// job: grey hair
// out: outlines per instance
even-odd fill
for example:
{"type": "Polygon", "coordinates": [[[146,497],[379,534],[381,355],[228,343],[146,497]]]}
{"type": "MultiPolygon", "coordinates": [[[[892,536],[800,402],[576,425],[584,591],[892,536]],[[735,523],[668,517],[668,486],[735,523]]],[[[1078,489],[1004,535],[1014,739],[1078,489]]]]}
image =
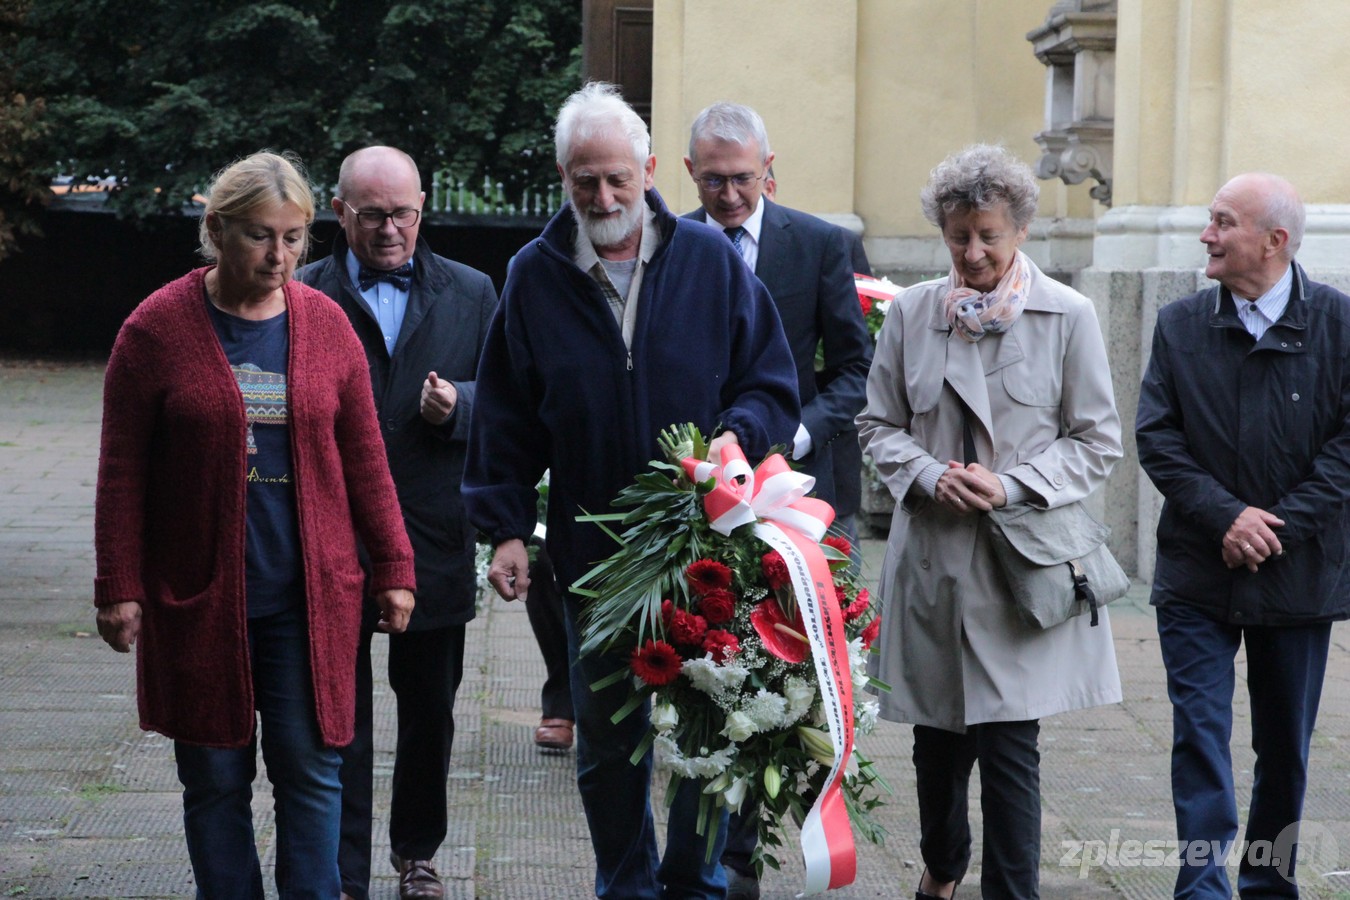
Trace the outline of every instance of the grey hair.
{"type": "Polygon", "coordinates": [[[207,261],[215,261],[219,254],[209,235],[208,216],[215,214],[218,221],[225,223],[254,214],[260,210],[276,205],[294,204],[305,217],[306,227],[301,257],[308,251],[309,227],[315,218],[315,201],[302,163],[297,155],[291,152],[278,153],[264,150],[235,161],[215,174],[206,192],[207,199],[199,224],[199,252],[207,261]]]}
{"type": "Polygon", "coordinates": [[[641,169],[651,154],[651,142],[648,128],[641,118],[623,98],[618,87],[605,82],[596,81],[589,83],[571,95],[560,108],[555,125],[556,162],[566,170],[573,145],[599,136],[619,134],[631,143],[634,160],[641,169]]]}
{"type": "Polygon", "coordinates": [[[698,141],[709,139],[747,146],[753,140],[759,148],[761,165],[767,161],[770,151],[768,137],[762,117],[753,109],[744,105],[720,101],[707,107],[699,113],[692,124],[689,145],[689,158],[695,161],[695,145],[698,141]]]}
{"type": "Polygon", "coordinates": [[[421,185],[420,174],[416,163],[410,155],[397,148],[384,145],[373,145],[352,152],[342,161],[339,172],[337,189],[339,197],[346,197],[352,188],[351,182],[353,171],[360,157],[372,151],[388,151],[405,162],[411,170],[415,181],[421,185]]]}
{"type": "Polygon", "coordinates": [[[920,196],[924,217],[938,228],[944,228],[947,214],[959,211],[990,210],[1005,202],[1014,226],[1019,230],[1028,226],[1034,217],[1038,207],[1039,187],[1030,167],[1000,145],[975,144],[949,156],[933,170],[920,196]]]}
{"type": "Polygon", "coordinates": [[[1282,254],[1283,258],[1288,261],[1293,259],[1300,247],[1304,234],[1306,219],[1305,207],[1293,185],[1285,179],[1274,175],[1265,175],[1271,184],[1262,216],[1261,228],[1271,230],[1282,227],[1288,234],[1288,242],[1282,254]]]}

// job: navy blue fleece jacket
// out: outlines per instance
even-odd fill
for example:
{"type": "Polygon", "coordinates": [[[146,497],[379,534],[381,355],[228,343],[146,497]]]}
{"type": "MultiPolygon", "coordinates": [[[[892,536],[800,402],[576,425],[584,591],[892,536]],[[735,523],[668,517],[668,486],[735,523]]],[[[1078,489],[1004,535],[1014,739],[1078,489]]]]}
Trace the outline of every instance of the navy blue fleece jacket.
{"type": "Polygon", "coordinates": [[[675,218],[652,189],[645,200],[655,212],[662,239],[643,276],[631,349],[625,348],[620,329],[596,281],[573,263],[575,224],[570,207],[564,207],[516,257],[488,333],[478,373],[463,491],[468,517],[494,544],[531,534],[536,520],[536,481],[550,469],[548,543],[561,585],[569,586],[594,563],[610,555],[617,547],[598,527],[574,520],[582,512],[608,512],[612,499],[660,454],[656,439],[662,427],[691,421],[709,435],[722,428],[735,431],[750,461],[757,462],[773,445],[790,443],[800,418],[796,372],[772,299],[722,234],[704,224],[675,218]]]}

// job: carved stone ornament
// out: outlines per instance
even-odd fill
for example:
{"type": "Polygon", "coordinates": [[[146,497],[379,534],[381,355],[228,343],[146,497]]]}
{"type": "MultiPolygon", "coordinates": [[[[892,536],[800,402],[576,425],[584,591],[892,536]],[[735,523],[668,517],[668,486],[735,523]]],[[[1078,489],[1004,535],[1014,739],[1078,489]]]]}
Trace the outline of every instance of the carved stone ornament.
{"type": "Polygon", "coordinates": [[[1045,179],[1058,178],[1069,184],[1077,184],[1090,177],[1099,183],[1090,190],[1091,196],[1109,207],[1111,203],[1114,114],[1114,56],[1117,16],[1117,0],[1061,0],[1053,5],[1042,26],[1026,34],[1038,59],[1047,66],[1045,129],[1034,137],[1043,152],[1035,167],[1038,177],[1045,179]]]}

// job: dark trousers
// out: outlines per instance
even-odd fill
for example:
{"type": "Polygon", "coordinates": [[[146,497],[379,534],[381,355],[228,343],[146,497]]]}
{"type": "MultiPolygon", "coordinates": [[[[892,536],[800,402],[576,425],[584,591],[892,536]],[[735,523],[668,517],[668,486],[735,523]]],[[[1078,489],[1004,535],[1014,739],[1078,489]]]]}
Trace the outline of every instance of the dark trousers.
{"type": "Polygon", "coordinates": [[[596,859],[595,897],[607,900],[717,900],[726,896],[726,878],[719,861],[728,822],[724,813],[718,823],[718,835],[711,850],[711,862],[707,862],[708,842],[697,833],[702,783],[691,779],[683,779],[667,812],[667,840],[663,855],[659,855],[650,796],[653,754],[649,749],[636,766],[629,761],[650,727],[648,702],[615,724],[610,717],[628,701],[631,688],[626,679],[595,692],[589,686],[629,664],[626,655],[616,653],[579,655],[581,604],[570,594],[564,597],[569,653],[574,665],[573,702],[576,715],[577,781],[596,859]]]}
{"type": "MultiPolygon", "coordinates": [[[[1330,623],[1302,626],[1237,626],[1219,622],[1184,604],[1158,606],[1156,617],[1173,710],[1172,789],[1179,841],[1228,848],[1237,837],[1238,821],[1230,750],[1235,673],[1234,658],[1241,643],[1246,645],[1248,691],[1251,708],[1252,746],[1257,756],[1245,840],[1274,850],[1261,855],[1262,864],[1252,865],[1253,855],[1241,854],[1237,890],[1244,900],[1299,896],[1293,873],[1306,784],[1310,739],[1315,724],[1329,647],[1330,623]]],[[[1190,862],[1183,851],[1175,888],[1176,898],[1230,898],[1231,891],[1224,866],[1227,855],[1205,854],[1190,862]]]]}
{"type": "Polygon", "coordinates": [[[983,828],[981,895],[986,900],[1031,900],[1039,896],[1038,879],[1041,833],[1041,804],[1039,782],[1038,720],[975,724],[962,734],[925,726],[914,726],[914,754],[921,835],[920,853],[931,876],[939,882],[962,881],[970,862],[972,840],[968,817],[969,778],[975,763],[979,763],[983,828]]]}
{"type": "Polygon", "coordinates": [[[546,678],[541,691],[541,709],[543,718],[575,720],[571,691],[570,665],[567,648],[567,638],[562,595],[557,583],[551,561],[542,543],[535,543],[536,557],[529,567],[530,586],[525,603],[529,622],[546,667],[546,678]]]}
{"type": "MultiPolygon", "coordinates": [[[[443,841],[448,827],[446,788],[454,733],[453,704],[463,673],[465,625],[389,635],[389,680],[397,702],[397,736],[391,798],[390,841],[393,852],[405,859],[432,859],[443,841]]],[[[363,630],[358,652],[355,738],[342,752],[342,815],[339,860],[343,891],[358,900],[367,899],[371,867],[374,753],[371,648],[372,630],[363,630]]]]}

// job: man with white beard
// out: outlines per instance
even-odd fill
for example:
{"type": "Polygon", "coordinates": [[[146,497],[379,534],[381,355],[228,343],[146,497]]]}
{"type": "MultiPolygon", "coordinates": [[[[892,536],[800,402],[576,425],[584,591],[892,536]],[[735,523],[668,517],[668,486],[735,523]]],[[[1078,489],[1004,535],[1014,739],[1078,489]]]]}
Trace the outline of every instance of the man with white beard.
{"type": "MultiPolygon", "coordinates": [[[[529,586],[526,541],[536,526],[536,482],[549,469],[548,548],[561,586],[567,587],[618,547],[596,525],[576,522],[579,513],[606,511],[619,491],[662,455],[656,439],[663,428],[687,421],[714,435],[713,450],[738,442],[752,461],[791,441],[800,419],[796,371],[773,301],[724,235],[710,226],[673,216],[653,187],[654,159],[646,126],[613,86],[593,82],[565,101],[556,123],[557,162],[570,202],[514,260],[485,345],[478,374],[463,492],[469,519],[496,547],[488,578],[506,600],[524,598],[529,586]]],[[[596,857],[595,894],[608,898],[722,898],[727,884],[718,859],[727,825],[724,813],[714,849],[695,833],[701,784],[685,779],[670,809],[665,856],[659,861],[649,797],[651,751],[635,766],[628,760],[650,726],[646,707],[615,724],[609,719],[628,699],[626,679],[595,693],[589,686],[628,664],[619,654],[578,656],[580,598],[569,591],[563,593],[577,730],[578,783],[596,857]]]]}

